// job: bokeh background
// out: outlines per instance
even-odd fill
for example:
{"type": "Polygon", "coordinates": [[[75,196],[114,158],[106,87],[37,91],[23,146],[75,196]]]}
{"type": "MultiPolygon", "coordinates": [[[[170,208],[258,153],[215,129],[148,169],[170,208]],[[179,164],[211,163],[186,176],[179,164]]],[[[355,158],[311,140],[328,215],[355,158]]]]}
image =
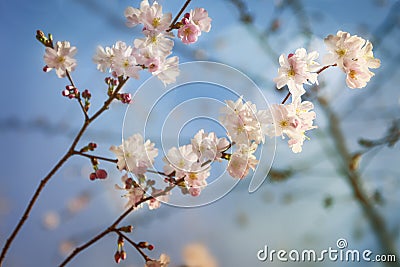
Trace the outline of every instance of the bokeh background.
{"type": "MultiPolygon", "coordinates": [[[[318,130],[313,130],[301,154],[293,154],[284,141],[278,139],[275,160],[268,178],[256,193],[247,193],[248,181],[244,180],[224,198],[204,207],[188,209],[166,206],[152,212],[145,208],[129,216],[124,222],[136,226],[131,238],[136,241],[146,240],[155,245],[155,250],[149,254],[157,259],[162,251],[170,255],[174,267],[183,264],[182,251],[190,244],[202,244],[220,266],[285,266],[290,264],[257,261],[256,253],[266,245],[272,249],[320,249],[335,248],[337,238],[346,238],[351,249],[369,249],[376,253],[381,253],[383,248],[378,236],[383,230],[390,234],[390,242],[400,247],[400,205],[399,148],[397,143],[400,125],[399,79],[400,2],[392,0],[323,1],[279,0],[240,1],[236,0],[193,0],[188,8],[205,7],[213,19],[211,32],[202,35],[196,44],[187,46],[176,40],[174,52],[182,61],[209,60],[231,65],[252,78],[262,90],[269,103],[280,102],[287,92],[275,90],[272,80],[277,74],[279,54],[292,52],[299,47],[315,49],[324,54],[323,38],[341,29],[373,41],[375,56],[381,59],[382,65],[366,88],[352,91],[345,86],[345,76],[337,69],[329,69],[320,76],[321,86],[310,88],[307,97],[316,104],[318,130]],[[384,221],[384,230],[372,226],[358,199],[354,197],[346,172],[347,162],[337,150],[343,144],[350,153],[361,153],[358,184],[366,192],[368,203],[384,221]],[[342,132],[345,140],[339,140],[332,132],[332,126],[342,132]],[[325,105],[318,104],[317,98],[327,100],[325,105]]],[[[39,182],[65,152],[84,119],[76,103],[61,96],[61,91],[68,82],[51,73],[42,72],[44,48],[34,39],[37,28],[52,33],[56,40],[67,40],[78,47],[78,69],[72,74],[79,88],[91,90],[93,95],[92,108],[100,107],[105,98],[104,74],[97,71],[91,60],[97,45],[112,45],[117,40],[131,42],[140,35],[140,29],[125,28],[123,12],[127,5],[138,6],[138,0],[36,0],[0,0],[2,83],[0,126],[1,159],[0,164],[0,241],[2,245],[20,217],[39,182]]],[[[124,200],[114,186],[121,177],[112,164],[102,163],[109,173],[109,180],[91,183],[88,178],[91,168],[90,162],[83,158],[72,158],[55,176],[41,196],[30,217],[9,251],[5,266],[54,266],[60,263],[70,249],[84,242],[109,225],[123,210],[124,200]]],[[[82,145],[94,140],[99,146],[97,154],[113,157],[108,148],[121,142],[122,124],[126,106],[116,103],[83,136],[82,145]]],[[[116,236],[109,235],[77,257],[69,266],[115,266],[113,256],[116,249],[116,236]]],[[[133,248],[126,246],[128,257],[120,266],[144,266],[143,261],[133,248]]],[[[184,2],[160,0],[164,10],[175,14],[184,2]]],[[[143,74],[139,81],[130,80],[124,91],[133,93],[150,76],[143,74]]],[[[314,266],[340,266],[344,264],[325,261],[314,266]]],[[[291,263],[295,266],[310,266],[312,263],[291,263]]],[[[345,263],[349,266],[362,265],[366,263],[345,263]]],[[[377,262],[367,266],[381,266],[377,262]]]]}

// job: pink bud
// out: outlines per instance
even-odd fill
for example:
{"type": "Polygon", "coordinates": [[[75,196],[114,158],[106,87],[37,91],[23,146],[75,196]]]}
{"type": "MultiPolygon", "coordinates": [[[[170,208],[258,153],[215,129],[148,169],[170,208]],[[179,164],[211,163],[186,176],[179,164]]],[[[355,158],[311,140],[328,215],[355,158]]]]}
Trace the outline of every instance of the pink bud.
{"type": "Polygon", "coordinates": [[[181,23],[185,25],[188,24],[189,24],[189,19],[187,18],[183,18],[181,21],[181,23]]]}
{"type": "Polygon", "coordinates": [[[111,79],[112,78],[108,77],[106,79],[105,77],[105,82],[106,84],[110,84],[111,79]]]}
{"type": "Polygon", "coordinates": [[[114,259],[117,264],[119,264],[121,260],[121,256],[119,252],[117,251],[114,256],[114,259]]]}
{"type": "Polygon", "coordinates": [[[200,195],[201,191],[201,190],[200,188],[196,188],[193,187],[189,188],[189,193],[194,197],[196,197],[200,195]]]}
{"type": "Polygon", "coordinates": [[[68,97],[70,93],[69,90],[63,90],[62,93],[62,95],[66,97],[67,95],[68,97]]]}
{"type": "Polygon", "coordinates": [[[91,181],[92,179],[92,181],[95,180],[97,178],[95,173],[91,173],[89,177],[91,181]]]}
{"type": "Polygon", "coordinates": [[[70,94],[67,96],[71,99],[75,98],[75,95],[74,94],[70,94]]]}
{"type": "Polygon", "coordinates": [[[97,178],[102,179],[106,179],[107,177],[107,172],[103,169],[98,169],[95,174],[97,177],[97,178]]]}
{"type": "Polygon", "coordinates": [[[75,88],[71,85],[67,85],[66,88],[67,90],[71,90],[75,88]]]}
{"type": "Polygon", "coordinates": [[[293,53],[289,53],[291,54],[288,54],[288,59],[292,57],[293,56],[295,55],[293,53]]]}
{"type": "Polygon", "coordinates": [[[89,90],[85,89],[82,93],[82,97],[88,99],[92,98],[91,97],[91,94],[89,90]]]}
{"type": "Polygon", "coordinates": [[[190,13],[185,13],[184,16],[184,18],[189,19],[190,19],[190,13]]]}
{"type": "Polygon", "coordinates": [[[43,67],[43,71],[46,72],[52,71],[50,70],[53,68],[51,68],[46,65],[43,67]]]}
{"type": "Polygon", "coordinates": [[[121,259],[124,260],[127,258],[127,255],[125,251],[123,249],[120,253],[121,259]]]}

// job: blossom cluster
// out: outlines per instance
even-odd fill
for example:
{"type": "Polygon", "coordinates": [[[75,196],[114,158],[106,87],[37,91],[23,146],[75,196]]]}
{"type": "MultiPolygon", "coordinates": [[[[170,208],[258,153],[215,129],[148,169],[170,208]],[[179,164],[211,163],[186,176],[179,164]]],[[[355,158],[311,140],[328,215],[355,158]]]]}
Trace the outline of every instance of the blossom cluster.
{"type": "MultiPolygon", "coordinates": [[[[142,33],[144,34],[144,38],[136,38],[131,45],[119,40],[113,46],[98,46],[96,53],[93,58],[94,63],[97,64],[97,69],[103,72],[109,70],[114,77],[128,77],[136,79],[140,78],[139,72],[144,69],[149,71],[152,75],[158,77],[165,85],[175,82],[176,78],[179,74],[179,58],[176,56],[171,56],[174,45],[172,30],[177,29],[178,31],[177,35],[183,43],[188,44],[196,42],[201,33],[210,31],[212,19],[208,16],[208,12],[203,8],[196,8],[185,14],[181,21],[177,22],[172,22],[172,13],[163,13],[162,7],[156,0],[150,5],[148,0],[143,0],[140,5],[140,8],[126,7],[124,14],[127,20],[125,24],[129,27],[134,27],[140,24],[143,25],[142,33]]],[[[75,70],[77,63],[74,57],[77,51],[76,47],[71,46],[68,41],[58,42],[53,47],[52,40],[48,40],[43,36],[39,36],[46,46],[46,50],[44,58],[46,64],[44,71],[49,71],[54,68],[58,77],[65,77],[67,73],[75,70]]]]}
{"type": "Polygon", "coordinates": [[[329,52],[324,58],[325,67],[323,67],[315,61],[319,55],[316,51],[308,53],[304,48],[300,48],[286,57],[283,53],[279,58],[280,67],[278,70],[278,75],[274,80],[278,89],[283,88],[286,84],[292,97],[292,103],[285,104],[286,99],[280,104],[275,104],[271,106],[269,115],[271,123],[267,134],[270,136],[287,136],[289,139],[288,143],[294,153],[302,152],[302,146],[306,136],[306,131],[317,128],[312,124],[316,116],[315,112],[311,111],[314,107],[312,103],[308,101],[302,101],[302,96],[307,92],[304,88],[304,84],[318,84],[317,76],[325,69],[332,66],[337,66],[347,74],[346,83],[349,88],[363,88],[374,74],[368,68],[378,68],[380,65],[380,60],[375,58],[372,51],[372,43],[356,35],[350,35],[348,32],[338,31],[336,36],[332,35],[327,36],[324,40],[329,52]]]}
{"type": "Polygon", "coordinates": [[[356,88],[364,88],[370,80],[375,74],[368,69],[372,68],[376,68],[380,67],[380,60],[374,57],[372,50],[373,46],[371,42],[356,35],[350,35],[348,32],[338,31],[336,35],[328,35],[324,40],[324,41],[330,53],[325,56],[324,60],[326,64],[336,64],[347,75],[346,82],[348,87],[353,89],[356,88]]]}

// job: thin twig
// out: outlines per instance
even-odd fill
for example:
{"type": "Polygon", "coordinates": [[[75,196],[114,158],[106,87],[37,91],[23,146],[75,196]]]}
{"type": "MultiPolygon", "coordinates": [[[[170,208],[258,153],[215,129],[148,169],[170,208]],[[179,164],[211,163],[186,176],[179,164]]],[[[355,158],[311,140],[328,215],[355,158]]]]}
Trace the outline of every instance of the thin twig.
{"type": "Polygon", "coordinates": [[[77,155],[78,155],[92,159],[95,159],[102,160],[114,163],[116,163],[119,161],[116,159],[112,159],[100,156],[88,154],[78,151],[74,151],[74,154],[77,155]]]}
{"type": "Polygon", "coordinates": [[[138,244],[133,241],[125,235],[119,230],[115,230],[118,234],[118,235],[122,237],[135,248],[144,259],[146,262],[151,260],[151,258],[147,256],[139,246],[138,244]]]}
{"type": "Polygon", "coordinates": [[[171,24],[170,25],[170,29],[167,30],[168,32],[172,30],[174,27],[179,18],[184,11],[187,7],[191,1],[192,0],[187,0],[178,13],[175,17],[171,24]]]}
{"type": "MultiPolygon", "coordinates": [[[[138,206],[143,203],[157,197],[168,194],[176,185],[174,184],[170,186],[169,186],[162,191],[154,195],[143,198],[134,205],[136,206],[132,206],[129,208],[114,221],[110,226],[94,237],[85,243],[83,245],[76,248],[71,253],[59,266],[62,267],[66,265],[69,262],[81,252],[95,243],[111,232],[115,232],[117,229],[118,224],[127,216],[138,206]]],[[[184,180],[181,178],[175,183],[177,184],[184,180]]]]}
{"type": "MultiPolygon", "coordinates": [[[[322,72],[330,67],[337,66],[337,64],[333,64],[331,65],[327,65],[323,67],[316,72],[316,74],[318,74],[322,73],[322,72]]],[[[281,103],[282,104],[283,104],[287,101],[291,94],[289,91],[288,93],[281,103]]]]}
{"type": "MultiPolygon", "coordinates": [[[[84,106],[81,99],[80,94],[76,97],[76,98],[81,108],[81,109],[84,114],[85,118],[85,120],[88,120],[89,118],[87,111],[84,106]]],[[[66,71],[66,75],[71,84],[74,88],[76,88],[75,84],[69,71],[67,69],[66,71]]]]}

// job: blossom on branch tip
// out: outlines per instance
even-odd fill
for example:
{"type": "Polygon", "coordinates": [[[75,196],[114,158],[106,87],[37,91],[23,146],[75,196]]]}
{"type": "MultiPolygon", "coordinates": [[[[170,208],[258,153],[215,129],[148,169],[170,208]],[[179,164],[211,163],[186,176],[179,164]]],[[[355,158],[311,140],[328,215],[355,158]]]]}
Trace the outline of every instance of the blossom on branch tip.
{"type": "Polygon", "coordinates": [[[139,134],[135,134],[122,142],[124,143],[119,146],[111,146],[110,149],[117,157],[117,166],[120,171],[124,170],[129,171],[136,175],[143,175],[147,170],[154,163],[154,159],[158,154],[158,149],[154,147],[156,145],[149,140],[148,139],[145,143],[143,137],[139,134]]]}
{"type": "Polygon", "coordinates": [[[150,260],[146,262],[145,267],[168,267],[168,266],[170,262],[170,257],[167,255],[163,253],[164,254],[161,254],[159,259],[157,260],[150,260]]]}
{"type": "Polygon", "coordinates": [[[61,78],[65,77],[67,72],[73,72],[77,64],[75,59],[73,58],[77,51],[76,47],[70,45],[69,41],[56,42],[55,48],[46,47],[45,51],[44,60],[47,66],[46,71],[48,71],[54,68],[58,77],[61,78]]]}
{"type": "Polygon", "coordinates": [[[305,132],[309,130],[318,128],[312,123],[316,116],[315,112],[311,111],[314,107],[312,103],[308,101],[301,102],[301,98],[297,98],[295,101],[289,104],[276,104],[272,105],[267,117],[268,124],[269,126],[266,133],[271,137],[278,136],[282,136],[283,139],[285,135],[289,138],[288,144],[294,153],[298,153],[302,151],[302,146],[305,139],[307,139],[305,132]]]}
{"type": "Polygon", "coordinates": [[[205,133],[202,128],[194,137],[191,141],[192,146],[194,153],[196,153],[200,163],[204,163],[208,161],[221,160],[222,152],[228,149],[230,145],[229,141],[225,138],[218,138],[214,132],[209,133],[205,133]]]}
{"type": "Polygon", "coordinates": [[[231,141],[237,144],[247,144],[249,145],[251,141],[253,141],[258,144],[265,141],[264,135],[262,131],[263,126],[263,122],[258,119],[258,114],[260,114],[257,110],[256,105],[250,101],[244,102],[241,96],[236,102],[229,100],[225,101],[227,105],[221,109],[222,115],[219,120],[227,130],[227,134],[231,141]]]}
{"type": "Polygon", "coordinates": [[[347,74],[346,83],[349,88],[364,88],[374,75],[368,68],[380,68],[380,60],[374,57],[372,50],[373,48],[372,43],[356,35],[350,35],[348,32],[338,31],[336,35],[329,35],[324,40],[325,43],[329,52],[324,58],[325,64],[336,64],[347,74]]]}
{"type": "Polygon", "coordinates": [[[229,163],[227,168],[228,172],[232,177],[241,179],[248,175],[250,169],[254,170],[258,163],[258,161],[253,154],[257,149],[258,145],[254,142],[249,146],[246,144],[239,144],[237,150],[230,156],[229,163]]]}
{"type": "Polygon", "coordinates": [[[180,26],[178,30],[178,36],[184,44],[189,44],[197,42],[198,38],[201,34],[202,31],[209,32],[211,28],[211,23],[212,19],[208,17],[208,12],[203,8],[197,8],[189,12],[191,13],[186,13],[181,21],[180,26]]]}
{"type": "Polygon", "coordinates": [[[318,84],[316,71],[318,70],[319,64],[313,60],[318,59],[318,53],[314,51],[308,54],[304,48],[298,48],[294,54],[290,54],[286,57],[283,53],[279,58],[280,67],[278,71],[278,76],[272,80],[276,83],[278,90],[287,85],[293,99],[299,97],[305,93],[305,88],[304,90],[303,84],[311,84],[315,83],[318,84]]]}

